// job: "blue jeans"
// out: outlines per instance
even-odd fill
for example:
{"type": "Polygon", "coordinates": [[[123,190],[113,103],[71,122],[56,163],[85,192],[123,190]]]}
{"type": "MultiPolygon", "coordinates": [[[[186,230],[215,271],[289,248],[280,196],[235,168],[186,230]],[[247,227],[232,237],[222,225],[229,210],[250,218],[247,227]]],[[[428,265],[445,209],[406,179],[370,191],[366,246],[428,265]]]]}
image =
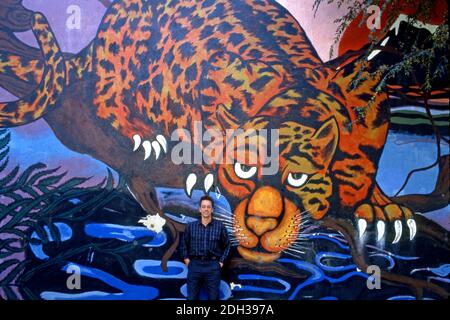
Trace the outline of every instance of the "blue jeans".
{"type": "Polygon", "coordinates": [[[208,300],[219,300],[220,287],[221,275],[221,270],[220,265],[218,260],[208,261],[194,260],[190,260],[188,267],[187,284],[188,300],[199,300],[200,291],[204,284],[206,289],[208,300]]]}

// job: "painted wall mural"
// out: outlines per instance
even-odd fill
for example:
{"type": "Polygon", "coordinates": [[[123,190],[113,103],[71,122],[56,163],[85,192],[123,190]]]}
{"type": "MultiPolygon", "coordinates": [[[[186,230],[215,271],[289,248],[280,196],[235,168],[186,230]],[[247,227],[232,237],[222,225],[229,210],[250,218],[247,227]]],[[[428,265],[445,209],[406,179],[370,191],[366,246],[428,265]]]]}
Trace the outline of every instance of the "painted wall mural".
{"type": "Polygon", "coordinates": [[[199,198],[207,192],[215,201],[215,218],[224,222],[232,240],[232,248],[222,274],[221,299],[345,300],[350,299],[446,299],[450,292],[450,260],[448,30],[446,1],[378,2],[356,11],[323,1],[227,0],[91,0],[4,0],[0,5],[0,214],[0,296],[4,299],[119,299],[169,300],[186,298],[186,270],[177,247],[186,223],[196,219],[199,198]],[[345,19],[344,28],[335,19],[345,19]]]}

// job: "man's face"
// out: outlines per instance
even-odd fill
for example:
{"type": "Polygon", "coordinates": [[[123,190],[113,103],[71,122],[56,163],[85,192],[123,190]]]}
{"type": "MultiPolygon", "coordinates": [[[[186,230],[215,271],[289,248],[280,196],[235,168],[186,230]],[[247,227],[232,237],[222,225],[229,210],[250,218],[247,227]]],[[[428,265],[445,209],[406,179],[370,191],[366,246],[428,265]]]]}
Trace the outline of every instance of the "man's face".
{"type": "Polygon", "coordinates": [[[211,201],[207,200],[202,200],[200,204],[200,206],[199,210],[201,214],[202,218],[207,218],[211,217],[211,216],[213,209],[211,201]]]}

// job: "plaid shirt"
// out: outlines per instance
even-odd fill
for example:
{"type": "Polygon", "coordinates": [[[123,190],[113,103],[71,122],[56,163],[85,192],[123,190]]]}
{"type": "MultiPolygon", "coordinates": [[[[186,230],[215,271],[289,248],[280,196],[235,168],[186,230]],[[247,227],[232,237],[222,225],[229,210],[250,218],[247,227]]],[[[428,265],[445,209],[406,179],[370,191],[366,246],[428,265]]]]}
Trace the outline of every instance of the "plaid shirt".
{"type": "Polygon", "coordinates": [[[213,219],[206,227],[202,224],[200,219],[197,221],[192,222],[187,225],[182,237],[180,246],[183,259],[186,259],[192,256],[214,256],[220,259],[220,262],[224,262],[230,250],[230,243],[227,231],[224,225],[220,221],[213,219]]]}

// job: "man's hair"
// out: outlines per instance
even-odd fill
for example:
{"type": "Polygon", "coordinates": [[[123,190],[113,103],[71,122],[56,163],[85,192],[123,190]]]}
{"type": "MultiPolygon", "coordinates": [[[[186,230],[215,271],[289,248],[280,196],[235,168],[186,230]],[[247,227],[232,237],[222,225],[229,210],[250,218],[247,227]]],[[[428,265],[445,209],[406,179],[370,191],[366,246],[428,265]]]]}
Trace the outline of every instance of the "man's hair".
{"type": "Polygon", "coordinates": [[[199,202],[199,208],[201,205],[202,201],[206,200],[211,202],[213,209],[214,207],[214,202],[212,198],[207,195],[203,195],[205,196],[202,196],[199,202]]]}

